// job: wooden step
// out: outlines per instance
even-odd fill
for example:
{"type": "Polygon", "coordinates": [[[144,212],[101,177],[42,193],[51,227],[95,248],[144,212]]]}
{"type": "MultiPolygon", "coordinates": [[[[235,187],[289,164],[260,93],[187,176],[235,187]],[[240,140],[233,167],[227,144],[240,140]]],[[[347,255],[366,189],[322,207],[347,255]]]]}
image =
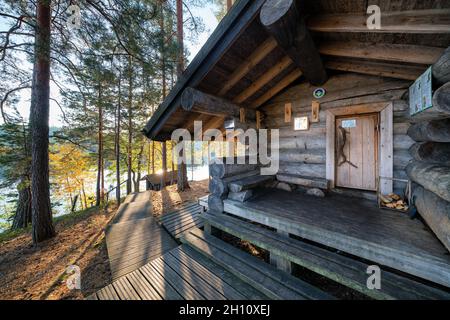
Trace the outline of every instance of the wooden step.
{"type": "Polygon", "coordinates": [[[305,187],[311,188],[315,188],[328,189],[328,183],[327,179],[320,178],[306,177],[297,175],[289,174],[277,174],[276,178],[277,178],[278,181],[283,182],[289,183],[305,187]]]}
{"type": "Polygon", "coordinates": [[[275,178],[274,176],[266,175],[255,175],[257,176],[252,176],[243,178],[232,182],[228,184],[228,187],[231,192],[239,192],[255,188],[269,182],[274,180],[275,178]]]}
{"type": "Polygon", "coordinates": [[[192,229],[183,235],[181,241],[189,245],[245,282],[246,282],[272,299],[302,300],[309,299],[333,299],[333,297],[312,286],[311,285],[281,271],[266,263],[216,238],[205,233],[199,229],[192,229]]]}
{"type": "Polygon", "coordinates": [[[248,241],[260,247],[321,275],[344,285],[376,299],[450,299],[450,294],[446,292],[385,270],[381,271],[381,290],[371,290],[367,288],[367,269],[369,265],[342,255],[280,234],[267,229],[224,214],[217,214],[205,213],[202,217],[211,225],[244,240],[248,241]]]}

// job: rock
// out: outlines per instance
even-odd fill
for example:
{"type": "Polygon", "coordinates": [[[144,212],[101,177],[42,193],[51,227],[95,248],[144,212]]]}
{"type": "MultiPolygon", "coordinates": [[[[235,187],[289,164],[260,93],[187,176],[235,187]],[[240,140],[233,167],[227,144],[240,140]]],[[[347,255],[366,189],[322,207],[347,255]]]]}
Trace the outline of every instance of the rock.
{"type": "Polygon", "coordinates": [[[279,182],[276,187],[278,189],[279,189],[291,192],[292,190],[291,186],[288,184],[283,182],[279,182]]]}
{"type": "Polygon", "coordinates": [[[312,196],[321,197],[325,197],[325,195],[323,191],[317,188],[314,188],[310,189],[305,193],[312,196]]]}

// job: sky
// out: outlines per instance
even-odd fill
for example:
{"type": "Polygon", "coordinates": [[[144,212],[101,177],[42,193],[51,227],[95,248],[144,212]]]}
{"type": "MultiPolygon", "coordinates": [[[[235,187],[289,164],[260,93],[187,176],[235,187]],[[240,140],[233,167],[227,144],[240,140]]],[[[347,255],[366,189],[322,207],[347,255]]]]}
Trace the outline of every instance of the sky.
{"type": "MultiPolygon", "coordinates": [[[[192,61],[195,56],[217,26],[219,22],[213,13],[215,8],[213,4],[208,4],[203,7],[191,9],[192,14],[197,17],[201,17],[205,26],[205,30],[199,35],[194,43],[186,39],[185,45],[189,52],[188,61],[192,61]]],[[[24,119],[28,120],[30,101],[30,90],[22,90],[20,96],[20,100],[17,105],[18,110],[24,119]]],[[[63,125],[62,114],[58,106],[54,101],[50,101],[50,116],[49,123],[51,127],[60,127],[63,125]]],[[[51,97],[59,101],[60,101],[60,97],[57,86],[51,82],[50,89],[51,93],[51,97]]],[[[0,20],[0,32],[8,29],[4,22],[4,21],[0,20]]],[[[0,125],[2,122],[0,119],[0,125]]],[[[0,80],[1,82],[1,75],[0,80]]]]}

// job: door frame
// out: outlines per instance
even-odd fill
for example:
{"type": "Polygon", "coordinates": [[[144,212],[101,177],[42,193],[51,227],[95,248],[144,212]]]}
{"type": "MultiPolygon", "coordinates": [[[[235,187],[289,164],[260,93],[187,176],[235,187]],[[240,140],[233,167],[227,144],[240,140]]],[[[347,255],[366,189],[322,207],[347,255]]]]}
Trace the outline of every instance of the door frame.
{"type": "Polygon", "coordinates": [[[326,177],[330,188],[335,188],[336,167],[336,149],[335,138],[336,134],[335,125],[337,116],[347,116],[371,113],[379,113],[380,126],[379,130],[378,171],[378,176],[384,177],[390,179],[384,179],[379,182],[379,189],[381,193],[386,194],[393,192],[393,183],[391,179],[393,178],[393,106],[392,102],[382,102],[378,103],[362,104],[328,109],[326,115],[326,177]]]}

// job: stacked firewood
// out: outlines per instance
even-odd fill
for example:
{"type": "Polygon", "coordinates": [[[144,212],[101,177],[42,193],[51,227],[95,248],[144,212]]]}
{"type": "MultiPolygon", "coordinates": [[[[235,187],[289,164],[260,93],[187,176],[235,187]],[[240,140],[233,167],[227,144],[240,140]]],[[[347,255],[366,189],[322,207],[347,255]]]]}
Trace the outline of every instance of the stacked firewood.
{"type": "Polygon", "coordinates": [[[411,118],[413,124],[408,131],[408,135],[417,142],[409,149],[414,160],[407,166],[406,171],[409,177],[414,183],[412,195],[413,202],[420,214],[444,245],[450,250],[450,48],[448,48],[440,59],[433,67],[433,78],[438,87],[433,96],[433,107],[411,118]]]}
{"type": "MultiPolygon", "coordinates": [[[[244,162],[243,159],[232,158],[234,159],[221,159],[221,161],[215,161],[209,168],[211,178],[210,180],[209,187],[210,195],[208,199],[208,207],[210,211],[223,212],[224,210],[224,205],[223,200],[228,198],[242,202],[246,201],[253,196],[253,189],[260,186],[264,186],[274,180],[274,176],[261,176],[259,164],[238,164],[244,162]]],[[[245,159],[246,161],[248,163],[248,159],[245,159]]]]}
{"type": "Polygon", "coordinates": [[[401,211],[406,211],[410,208],[409,207],[405,199],[403,199],[400,195],[393,193],[391,193],[387,195],[380,195],[380,203],[382,207],[385,207],[391,209],[395,209],[401,211]]]}

